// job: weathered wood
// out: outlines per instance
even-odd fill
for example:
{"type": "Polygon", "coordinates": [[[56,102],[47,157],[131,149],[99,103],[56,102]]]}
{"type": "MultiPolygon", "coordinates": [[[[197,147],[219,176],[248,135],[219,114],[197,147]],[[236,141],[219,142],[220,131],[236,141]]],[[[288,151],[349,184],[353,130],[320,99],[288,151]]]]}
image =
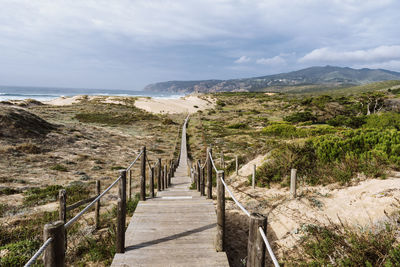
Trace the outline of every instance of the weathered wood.
{"type": "Polygon", "coordinates": [[[61,189],[60,191],[59,189],[59,220],[63,221],[65,224],[66,220],[67,212],[66,200],[67,198],[66,191],[65,189],[61,189]]]}
{"type": "MultiPolygon", "coordinates": [[[[65,189],[61,189],[59,192],[59,220],[63,221],[64,223],[64,225],[67,221],[67,212],[68,210],[66,204],[67,198],[67,194],[65,189]]],[[[67,247],[67,233],[65,227],[64,229],[64,245],[66,249],[67,247]]]]}
{"type": "MultiPolygon", "coordinates": [[[[95,207],[95,229],[99,229],[100,227],[100,207],[101,203],[99,198],[96,202],[95,207]]],[[[96,197],[100,195],[101,191],[100,192],[101,187],[100,184],[100,180],[96,180],[96,197]]]]}
{"type": "Polygon", "coordinates": [[[146,147],[144,146],[142,147],[141,166],[141,170],[140,189],[140,199],[141,201],[145,201],[146,199],[146,147]]]}
{"type": "Polygon", "coordinates": [[[158,166],[157,177],[157,191],[161,191],[161,167],[162,169],[161,162],[161,158],[158,158],[158,164],[157,168],[158,166]]]}
{"type": "Polygon", "coordinates": [[[128,187],[128,197],[130,201],[132,197],[132,170],[129,170],[129,174],[128,187]]]}
{"type": "Polygon", "coordinates": [[[198,160],[196,166],[196,174],[197,172],[196,180],[197,178],[196,183],[196,188],[199,193],[201,190],[201,181],[200,170],[201,162],[202,161],[198,160]]]}
{"type": "Polygon", "coordinates": [[[224,180],[225,176],[224,175],[224,171],[220,171],[217,175],[217,232],[215,245],[216,251],[220,252],[225,250],[225,242],[224,244],[225,236],[225,189],[221,179],[224,180]]]}
{"type": "Polygon", "coordinates": [[[150,177],[150,193],[152,198],[156,197],[155,196],[154,185],[154,167],[151,168],[150,177]]]}
{"type": "Polygon", "coordinates": [[[161,191],[165,190],[164,178],[164,174],[163,167],[160,172],[161,174],[161,191]]]}
{"type": "Polygon", "coordinates": [[[236,175],[238,175],[238,171],[239,167],[238,162],[238,157],[236,154],[235,159],[235,169],[236,175]]]}
{"type": "Polygon", "coordinates": [[[252,188],[255,189],[255,185],[256,175],[256,166],[254,163],[253,167],[252,180],[252,188]]]}
{"type": "Polygon", "coordinates": [[[291,175],[290,186],[290,190],[291,198],[295,199],[297,195],[296,192],[297,175],[297,169],[291,169],[291,175]]]}
{"type": "Polygon", "coordinates": [[[44,252],[44,256],[43,258],[45,267],[65,267],[65,233],[64,222],[61,220],[55,222],[44,225],[44,231],[43,235],[45,242],[49,238],[53,238],[52,241],[44,252]]]}
{"type": "Polygon", "coordinates": [[[168,188],[168,182],[167,178],[168,174],[167,169],[167,164],[165,164],[164,167],[164,182],[165,188],[168,188]]]}
{"type": "Polygon", "coordinates": [[[85,204],[92,202],[97,196],[95,196],[93,197],[79,201],[66,207],[66,211],[70,211],[75,209],[85,204]]]}
{"type": "Polygon", "coordinates": [[[168,184],[169,188],[171,185],[172,171],[172,166],[170,161],[169,163],[168,178],[168,184]]]}
{"type": "Polygon", "coordinates": [[[247,251],[248,249],[247,258],[247,262],[246,266],[253,267],[265,267],[265,259],[266,247],[261,235],[259,231],[260,226],[265,232],[267,224],[267,218],[261,214],[251,213],[249,220],[249,231],[248,242],[247,251]]]}
{"type": "Polygon", "coordinates": [[[212,199],[212,170],[213,166],[212,166],[210,154],[212,155],[212,150],[210,146],[208,149],[207,147],[207,197],[208,199],[212,199]]]}
{"type": "Polygon", "coordinates": [[[125,251],[125,236],[126,214],[126,171],[122,169],[121,174],[121,179],[119,183],[119,196],[117,204],[117,221],[116,242],[116,252],[119,253],[124,253],[125,251]]]}
{"type": "Polygon", "coordinates": [[[222,252],[216,253],[214,241],[216,234],[216,214],[213,201],[200,196],[198,192],[189,189],[192,182],[188,174],[188,162],[186,146],[186,128],[182,129],[182,141],[179,165],[168,189],[157,193],[157,197],[144,202],[140,201],[126,231],[126,239],[125,244],[127,249],[125,253],[116,253],[111,266],[141,266],[145,267],[162,266],[191,266],[195,267],[206,266],[212,266],[225,267],[229,266],[226,253],[222,252]]]}
{"type": "Polygon", "coordinates": [[[205,168],[203,167],[204,168],[200,168],[201,184],[201,196],[205,196],[205,168]]]}

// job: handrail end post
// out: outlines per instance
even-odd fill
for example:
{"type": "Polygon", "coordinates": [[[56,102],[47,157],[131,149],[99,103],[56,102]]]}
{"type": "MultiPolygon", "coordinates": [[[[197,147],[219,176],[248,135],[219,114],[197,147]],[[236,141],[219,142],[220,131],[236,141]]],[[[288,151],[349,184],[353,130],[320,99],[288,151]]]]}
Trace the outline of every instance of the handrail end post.
{"type": "Polygon", "coordinates": [[[45,240],[52,238],[52,240],[49,245],[44,252],[44,267],[53,267],[58,266],[65,267],[65,231],[64,222],[61,220],[47,224],[45,224],[44,229],[43,235],[45,240]]]}

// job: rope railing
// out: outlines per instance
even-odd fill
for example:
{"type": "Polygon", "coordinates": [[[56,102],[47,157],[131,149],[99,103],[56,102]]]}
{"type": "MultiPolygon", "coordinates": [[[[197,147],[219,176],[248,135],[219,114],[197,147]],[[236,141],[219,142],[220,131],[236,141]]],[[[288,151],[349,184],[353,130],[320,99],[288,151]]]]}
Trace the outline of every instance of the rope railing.
{"type": "Polygon", "coordinates": [[[143,153],[143,149],[136,158],[129,166],[126,170],[127,171],[129,171],[140,157],[143,153]]]}
{"type": "Polygon", "coordinates": [[[250,217],[250,214],[243,206],[235,197],[223,179],[220,178],[225,188],[228,192],[231,197],[241,210],[249,217],[250,217]]]}
{"type": "Polygon", "coordinates": [[[270,245],[262,227],[259,227],[259,231],[262,237],[268,251],[270,255],[271,259],[273,262],[275,267],[279,267],[279,264],[274,254],[270,245]]]}
{"type": "Polygon", "coordinates": [[[210,160],[215,171],[218,173],[219,170],[217,169],[213,159],[212,156],[212,155],[213,154],[209,153],[210,160]]]}
{"type": "Polygon", "coordinates": [[[53,238],[48,238],[44,243],[38,250],[24,266],[24,267],[28,267],[32,265],[45,250],[50,244],[53,240],[53,238]]]}
{"type": "MultiPolygon", "coordinates": [[[[219,179],[222,183],[229,194],[236,204],[246,215],[252,219],[251,216],[250,212],[246,210],[242,204],[238,201],[223,179],[224,175],[224,171],[222,170],[218,170],[215,165],[211,152],[208,152],[208,156],[211,163],[213,167],[217,174],[217,179],[220,178],[219,179]],[[219,174],[223,174],[221,175],[219,176],[219,174]]],[[[266,247],[275,267],[279,267],[280,266],[272,249],[265,234],[265,230],[261,227],[257,227],[259,228],[257,229],[260,233],[262,237],[264,243],[266,247]]],[[[253,254],[249,254],[248,257],[252,256],[251,259],[247,259],[252,261],[254,257],[253,254]]],[[[217,206],[217,213],[220,212],[217,206]]],[[[224,202],[224,196],[222,196],[224,202]]],[[[222,212],[225,213],[224,209],[222,212]]],[[[223,241],[220,242],[223,244],[223,241]]]]}
{"type": "Polygon", "coordinates": [[[90,203],[81,211],[65,224],[64,226],[66,229],[76,221],[89,209],[103,196],[119,181],[122,177],[123,176],[119,176],[112,184],[97,197],[90,203]]]}
{"type": "MultiPolygon", "coordinates": [[[[75,222],[87,211],[94,205],[109,191],[120,181],[123,176],[124,175],[120,175],[111,185],[100,194],[91,201],[84,209],[74,216],[74,217],[64,224],[62,224],[64,230],[68,228],[75,222]]],[[[53,237],[49,237],[31,258],[25,265],[27,267],[32,265],[46,249],[51,243],[54,239],[53,237]]],[[[130,170],[141,156],[144,152],[144,150],[142,150],[137,156],[135,159],[128,167],[125,171],[125,178],[126,176],[126,172],[130,170]]]]}

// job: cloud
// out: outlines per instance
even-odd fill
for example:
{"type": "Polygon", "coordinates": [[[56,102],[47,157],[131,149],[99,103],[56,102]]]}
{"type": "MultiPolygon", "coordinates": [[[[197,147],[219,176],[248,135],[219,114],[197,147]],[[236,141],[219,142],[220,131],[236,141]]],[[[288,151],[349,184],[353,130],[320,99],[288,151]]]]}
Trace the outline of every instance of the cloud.
{"type": "Polygon", "coordinates": [[[286,60],[280,56],[274,56],[276,57],[268,58],[261,58],[256,60],[257,65],[258,64],[269,65],[282,65],[286,64],[286,60]]]}
{"type": "Polygon", "coordinates": [[[240,58],[234,61],[234,63],[240,64],[242,63],[246,63],[250,61],[251,59],[249,57],[245,56],[241,56],[240,58]]]}
{"type": "Polygon", "coordinates": [[[356,64],[362,62],[371,63],[382,62],[400,59],[400,45],[393,45],[391,46],[381,46],[369,49],[362,50],[342,51],[337,50],[327,47],[316,49],[299,59],[299,62],[303,63],[308,62],[315,63],[336,63],[340,62],[356,64]]]}
{"type": "Polygon", "coordinates": [[[102,77],[110,77],[107,81],[109,85],[133,87],[164,80],[214,78],[220,79],[251,76],[297,69],[322,62],[347,65],[384,64],[397,67],[399,36],[398,31],[398,13],[400,1],[394,0],[303,0],[188,0],[184,1],[160,0],[133,1],[129,0],[95,0],[75,1],[53,0],[1,0],[0,14],[0,84],[19,84],[23,82],[46,85],[56,71],[61,74],[50,84],[61,83],[65,86],[104,86],[102,77]],[[365,44],[372,48],[365,50],[365,44]],[[305,55],[300,60],[298,55],[305,55]],[[127,73],[123,78],[120,73],[127,73]],[[215,66],[211,71],[209,65],[215,66]]]}

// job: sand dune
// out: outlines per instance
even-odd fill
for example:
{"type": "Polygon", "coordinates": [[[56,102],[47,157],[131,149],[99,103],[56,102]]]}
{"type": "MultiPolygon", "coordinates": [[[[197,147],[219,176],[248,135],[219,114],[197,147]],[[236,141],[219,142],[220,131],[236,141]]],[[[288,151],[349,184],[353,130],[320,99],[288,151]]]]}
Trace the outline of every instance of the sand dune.
{"type": "MultiPolygon", "coordinates": [[[[182,113],[194,113],[200,110],[204,110],[213,107],[215,103],[211,98],[203,99],[197,96],[191,95],[183,97],[177,99],[175,98],[158,98],[138,97],[134,105],[139,108],[154,113],[167,113],[171,114],[182,113]]],[[[50,105],[55,105],[59,106],[70,105],[80,102],[85,96],[76,95],[72,97],[61,97],[53,100],[42,102],[50,105]]],[[[88,96],[86,100],[97,100],[105,103],[124,104],[123,99],[126,99],[128,97],[104,96],[88,96]]]]}

